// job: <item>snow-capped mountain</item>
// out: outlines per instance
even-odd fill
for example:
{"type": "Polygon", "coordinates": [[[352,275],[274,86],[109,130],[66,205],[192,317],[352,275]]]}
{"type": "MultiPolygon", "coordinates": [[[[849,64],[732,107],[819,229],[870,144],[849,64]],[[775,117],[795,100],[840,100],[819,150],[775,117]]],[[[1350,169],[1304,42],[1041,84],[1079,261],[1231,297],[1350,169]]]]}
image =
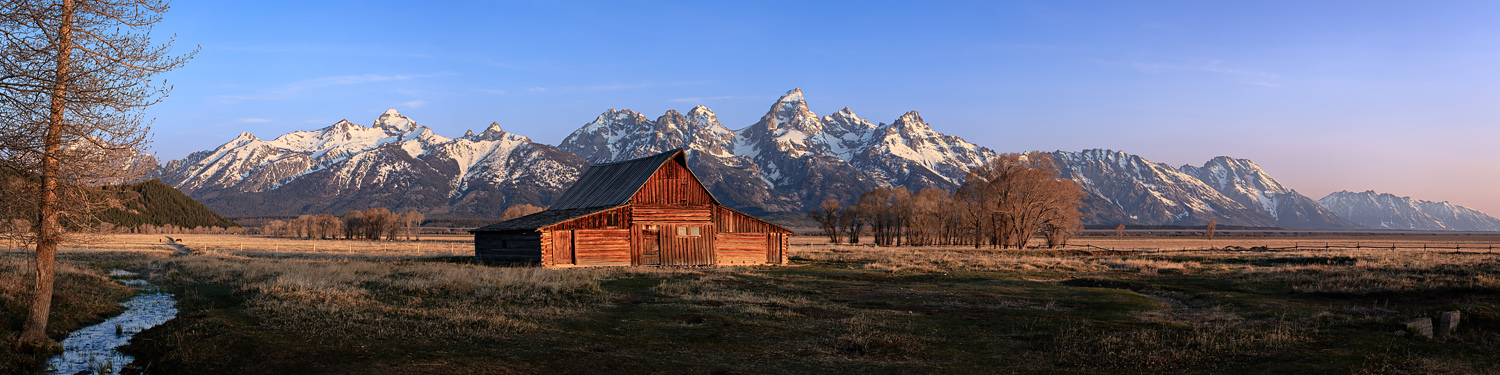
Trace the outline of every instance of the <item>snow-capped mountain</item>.
{"type": "Polygon", "coordinates": [[[523,136],[506,133],[495,123],[478,135],[471,132],[460,138],[444,138],[393,110],[386,111],[369,128],[343,120],[322,129],[289,133],[266,142],[247,132],[213,150],[196,152],[181,160],[170,161],[160,172],[160,178],[219,212],[231,215],[329,213],[380,206],[398,209],[415,209],[434,214],[497,216],[503,208],[520,203],[546,205],[574,179],[585,164],[578,156],[535,143],[523,136]]]}
{"type": "Polygon", "coordinates": [[[1178,170],[1194,177],[1231,199],[1253,210],[1258,210],[1271,216],[1281,227],[1291,229],[1350,229],[1362,227],[1326,209],[1310,198],[1284,186],[1270,176],[1253,161],[1222,156],[1209,160],[1201,168],[1185,164],[1178,170]]]}
{"type": "MultiPolygon", "coordinates": [[[[345,120],[321,129],[291,132],[266,141],[247,132],[215,149],[197,152],[161,167],[157,177],[217,211],[229,215],[285,215],[340,212],[373,207],[420,210],[430,216],[495,217],[514,204],[549,205],[589,164],[628,160],[679,148],[688,149],[690,168],[722,203],[754,214],[802,212],[828,198],[851,204],[863,193],[878,187],[936,188],[952,191],[962,183],[968,170],[996,156],[994,151],[936,131],[913,110],[888,123],[872,123],[846,108],[822,117],[811,111],[800,88],[784,93],[757,122],[734,131],[722,124],[711,109],[700,105],[682,113],[672,110],[654,119],[630,110],[608,110],[567,136],[557,147],[534,143],[529,138],[504,131],[498,124],[455,138],[443,137],[394,110],[386,111],[368,128],[345,120]]],[[[1122,152],[1096,149],[1077,152],[1051,152],[1063,176],[1077,181],[1085,191],[1086,224],[1203,225],[1212,219],[1224,225],[1319,229],[1370,227],[1412,229],[1500,230],[1500,221],[1462,206],[1367,193],[1338,192],[1316,202],[1279,183],[1252,161],[1220,156],[1200,166],[1175,168],[1122,152]]]]}
{"type": "Polygon", "coordinates": [[[1473,209],[1447,202],[1433,202],[1371,191],[1357,193],[1346,191],[1340,191],[1329,194],[1317,202],[1331,211],[1352,221],[1373,228],[1421,230],[1487,231],[1500,231],[1500,220],[1473,209]]]}
{"type": "Polygon", "coordinates": [[[1360,226],[1338,216],[1318,205],[1308,198],[1282,185],[1249,160],[1221,157],[1210,160],[1201,167],[1187,166],[1176,168],[1119,151],[1094,149],[1077,152],[1058,151],[1051,153],[1063,177],[1072,179],[1079,183],[1086,193],[1083,210],[1086,224],[1197,225],[1203,225],[1212,220],[1225,225],[1276,227],[1295,229],[1352,229],[1360,226]]]}
{"type": "Polygon", "coordinates": [[[1211,220],[1228,225],[1261,226],[1271,227],[1279,225],[1273,217],[1257,209],[1252,209],[1224,195],[1197,178],[1164,164],[1153,163],[1139,156],[1117,151],[1095,149],[1078,152],[1053,151],[1053,157],[1061,172],[1061,177],[1072,179],[1081,185],[1086,194],[1084,212],[1089,215],[1084,222],[1094,224],[1197,225],[1203,225],[1211,220]]]}
{"type": "Polygon", "coordinates": [[[954,136],[937,133],[913,111],[889,124],[873,124],[846,108],[822,118],[810,110],[801,89],[794,89],[781,96],[757,123],[729,132],[706,106],[695,107],[684,117],[673,110],[653,121],[633,111],[611,109],[571,134],[558,147],[596,163],[626,160],[680,147],[690,149],[690,165],[710,187],[711,191],[728,205],[759,212],[797,211],[830,198],[850,202],[864,192],[877,187],[904,186],[914,189],[931,187],[951,190],[961,183],[967,170],[994,156],[994,152],[954,136]]]}

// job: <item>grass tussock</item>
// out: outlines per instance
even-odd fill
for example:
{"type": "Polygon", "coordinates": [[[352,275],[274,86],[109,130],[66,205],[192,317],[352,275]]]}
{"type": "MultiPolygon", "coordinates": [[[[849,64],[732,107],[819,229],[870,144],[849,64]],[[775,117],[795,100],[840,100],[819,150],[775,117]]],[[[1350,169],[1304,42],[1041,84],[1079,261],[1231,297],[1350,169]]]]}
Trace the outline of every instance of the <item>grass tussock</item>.
{"type": "Polygon", "coordinates": [[[1080,325],[1068,326],[1058,330],[1041,350],[1030,354],[1047,359],[1060,366],[1104,371],[1121,370],[1137,371],[1152,370],[1214,369],[1235,363],[1237,358],[1262,358],[1311,340],[1311,330],[1297,327],[1293,322],[1276,320],[1266,321],[1260,320],[1228,319],[1207,323],[1192,323],[1183,328],[1180,322],[1175,326],[1158,326],[1111,328],[1080,325]]]}
{"type": "Polygon", "coordinates": [[[1500,292],[1500,258],[1485,256],[1445,256],[1429,254],[1384,254],[1377,257],[1360,258],[1345,264],[1283,264],[1260,267],[1250,267],[1239,270],[1233,276],[1242,283],[1274,286],[1299,293],[1366,295],[1396,294],[1426,292],[1500,292]]]}

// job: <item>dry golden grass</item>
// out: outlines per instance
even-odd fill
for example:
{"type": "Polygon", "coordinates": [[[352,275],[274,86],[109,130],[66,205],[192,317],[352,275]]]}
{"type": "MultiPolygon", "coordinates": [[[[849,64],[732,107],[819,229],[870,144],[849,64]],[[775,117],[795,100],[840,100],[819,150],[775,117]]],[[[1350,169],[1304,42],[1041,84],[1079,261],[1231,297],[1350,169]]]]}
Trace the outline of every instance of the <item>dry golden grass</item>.
{"type": "Polygon", "coordinates": [[[1500,254],[1482,250],[1422,249],[1419,241],[1396,242],[1395,249],[1388,248],[1274,250],[1265,246],[1295,246],[1297,240],[1254,238],[1209,241],[1189,238],[1122,239],[1098,241],[1099,245],[1115,245],[1119,248],[1175,248],[1183,250],[1137,251],[1018,249],[977,249],[959,246],[923,247],[887,247],[811,244],[804,239],[788,252],[792,257],[821,262],[856,263],[861,269],[898,273],[924,273],[966,271],[1053,271],[1076,277],[1109,272],[1123,272],[1149,275],[1212,274],[1243,282],[1282,286],[1296,292],[1353,294],[1402,293],[1427,290],[1476,290],[1500,288],[1500,254]],[[1218,247],[1198,247],[1210,244],[1218,247]]]}
{"type": "MultiPolygon", "coordinates": [[[[59,250],[63,252],[160,252],[163,256],[177,251],[166,243],[168,237],[175,239],[177,243],[196,253],[271,258],[346,259],[403,259],[428,257],[473,256],[473,238],[469,235],[424,235],[420,241],[317,240],[226,234],[107,234],[92,236],[87,243],[66,243],[59,250]]],[[[30,249],[22,249],[7,243],[0,253],[29,253],[30,249]]]]}
{"type": "Polygon", "coordinates": [[[179,257],[154,264],[148,275],[168,285],[211,284],[236,286],[235,293],[243,294],[247,312],[279,329],[380,338],[442,337],[455,339],[483,337],[539,329],[537,321],[574,313],[599,292],[600,269],[554,270],[531,268],[498,268],[464,264],[300,259],[265,259],[216,254],[179,257]]]}

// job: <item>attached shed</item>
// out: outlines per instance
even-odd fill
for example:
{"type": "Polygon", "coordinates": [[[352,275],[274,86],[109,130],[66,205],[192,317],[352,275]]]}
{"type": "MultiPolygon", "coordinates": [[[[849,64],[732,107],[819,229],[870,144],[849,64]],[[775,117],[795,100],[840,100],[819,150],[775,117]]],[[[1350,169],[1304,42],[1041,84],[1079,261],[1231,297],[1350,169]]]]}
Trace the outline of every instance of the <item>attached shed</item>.
{"type": "Polygon", "coordinates": [[[674,266],[784,264],[790,230],[721,205],[687,167],[685,152],[680,149],[639,159],[592,166],[547,210],[474,230],[476,259],[484,262],[538,264],[549,267],[654,265],[674,266]]]}

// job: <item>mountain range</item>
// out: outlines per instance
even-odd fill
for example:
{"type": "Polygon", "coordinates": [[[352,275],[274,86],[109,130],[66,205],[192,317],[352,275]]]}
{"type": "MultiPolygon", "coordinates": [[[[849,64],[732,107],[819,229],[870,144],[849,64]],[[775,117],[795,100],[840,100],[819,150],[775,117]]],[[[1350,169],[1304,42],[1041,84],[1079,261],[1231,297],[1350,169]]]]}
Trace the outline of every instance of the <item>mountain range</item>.
{"type": "Polygon", "coordinates": [[[1500,231],[1500,220],[1473,209],[1445,202],[1433,202],[1371,191],[1357,193],[1346,191],[1339,191],[1328,195],[1317,202],[1337,214],[1363,226],[1372,228],[1414,230],[1492,231],[1500,231]]]}
{"type": "MultiPolygon", "coordinates": [[[[956,189],[968,170],[997,155],[996,151],[936,131],[913,110],[888,123],[868,121],[847,108],[822,117],[811,111],[800,88],[782,95],[756,123],[735,130],[724,126],[707,106],[697,106],[683,113],[671,109],[655,119],[631,110],[609,109],[575,131],[554,147],[506,132],[495,122],[478,134],[471,131],[458,138],[444,138],[394,110],[388,110],[367,127],[343,120],[321,129],[288,133],[267,141],[246,133],[212,150],[196,152],[162,166],[158,177],[217,211],[231,215],[295,215],[380,207],[419,210],[430,216],[497,217],[507,207],[518,204],[549,205],[588,165],[628,160],[678,148],[687,149],[690,167],[721,203],[757,215],[802,212],[828,198],[851,203],[864,192],[879,187],[956,189]]],[[[1221,224],[1306,229],[1349,229],[1372,225],[1348,218],[1277,182],[1252,161],[1219,156],[1200,166],[1172,167],[1119,151],[1051,152],[1065,177],[1078,181],[1085,191],[1086,224],[1201,225],[1211,220],[1221,224]]],[[[1427,214],[1445,220],[1488,215],[1454,206],[1453,215],[1427,214]]]]}

